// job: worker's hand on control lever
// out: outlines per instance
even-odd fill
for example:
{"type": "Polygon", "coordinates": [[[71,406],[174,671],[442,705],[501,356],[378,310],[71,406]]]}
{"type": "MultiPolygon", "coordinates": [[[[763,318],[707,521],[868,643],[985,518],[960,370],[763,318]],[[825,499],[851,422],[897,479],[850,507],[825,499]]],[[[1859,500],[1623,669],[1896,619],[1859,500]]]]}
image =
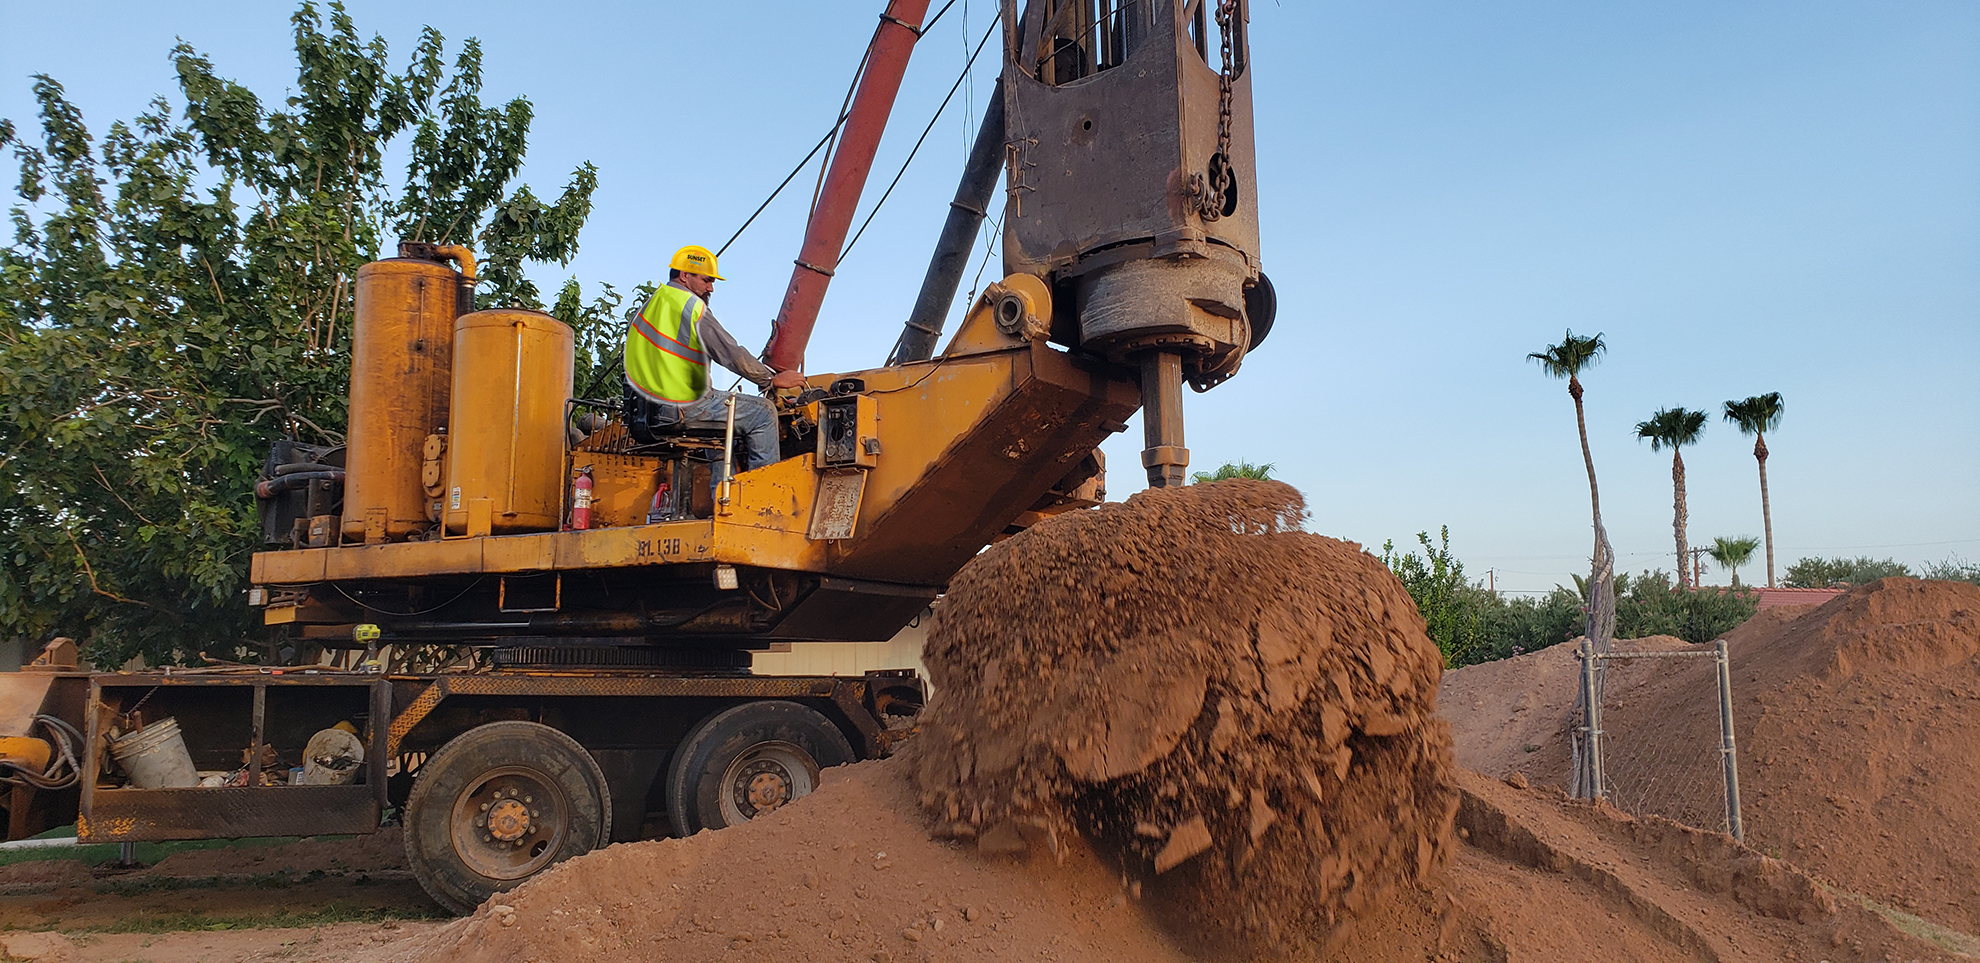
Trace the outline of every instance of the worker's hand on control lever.
{"type": "Polygon", "coordinates": [[[787,389],[798,388],[804,384],[804,377],[802,372],[793,369],[775,372],[770,385],[777,389],[787,389]]]}

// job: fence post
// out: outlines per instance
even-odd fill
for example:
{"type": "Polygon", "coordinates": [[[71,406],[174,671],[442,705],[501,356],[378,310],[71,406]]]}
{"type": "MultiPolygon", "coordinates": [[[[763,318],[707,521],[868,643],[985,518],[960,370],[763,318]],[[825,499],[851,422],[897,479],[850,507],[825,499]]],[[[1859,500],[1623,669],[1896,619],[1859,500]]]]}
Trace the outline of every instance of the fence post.
{"type": "Polygon", "coordinates": [[[1728,828],[1734,838],[1743,842],[1743,828],[1738,779],[1737,756],[1732,713],[1731,683],[1727,642],[1722,639],[1715,642],[1715,659],[1718,678],[1722,735],[1722,748],[1728,828]]]}
{"type": "Polygon", "coordinates": [[[1597,656],[1590,642],[1583,641],[1576,652],[1581,661],[1581,676],[1583,711],[1583,743],[1586,751],[1582,784],[1585,798],[1598,799],[1603,797],[1603,772],[1601,746],[1600,705],[1597,697],[1596,674],[1597,656]]]}

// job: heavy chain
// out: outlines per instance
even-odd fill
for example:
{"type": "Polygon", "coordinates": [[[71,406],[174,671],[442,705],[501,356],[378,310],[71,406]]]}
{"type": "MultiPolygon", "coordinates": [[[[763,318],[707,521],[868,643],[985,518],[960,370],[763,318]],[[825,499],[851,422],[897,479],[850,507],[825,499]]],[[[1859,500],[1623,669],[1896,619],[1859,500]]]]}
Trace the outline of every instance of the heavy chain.
{"type": "Polygon", "coordinates": [[[1219,110],[1217,151],[1210,163],[1207,175],[1192,175],[1191,180],[1198,203],[1198,214],[1206,222],[1220,219],[1228,202],[1234,179],[1229,153],[1232,119],[1233,54],[1234,26],[1239,0],[1219,0],[1214,16],[1220,32],[1221,66],[1219,77],[1219,110]]]}
{"type": "Polygon", "coordinates": [[[1239,0],[1220,0],[1214,18],[1220,30],[1221,50],[1220,96],[1219,111],[1218,152],[1228,158],[1231,125],[1232,105],[1233,37],[1235,32],[1232,26],[1239,0]]]}

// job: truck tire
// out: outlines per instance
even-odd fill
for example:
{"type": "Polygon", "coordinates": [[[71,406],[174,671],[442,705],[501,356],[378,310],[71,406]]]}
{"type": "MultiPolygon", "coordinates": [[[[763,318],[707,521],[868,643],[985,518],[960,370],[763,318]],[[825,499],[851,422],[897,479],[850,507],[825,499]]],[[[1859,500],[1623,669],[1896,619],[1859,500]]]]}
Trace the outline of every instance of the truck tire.
{"type": "Polygon", "coordinates": [[[420,768],[405,809],[404,841],[408,862],[417,881],[439,904],[458,914],[468,914],[484,900],[563,860],[605,845],[609,840],[611,800],[604,774],[592,756],[572,738],[548,726],[520,721],[501,721],[478,726],[448,742],[420,768]]]}
{"type": "Polygon", "coordinates": [[[831,721],[815,710],[793,702],[766,700],[740,704],[715,713],[697,725],[676,749],[668,769],[666,800],[674,835],[682,837],[742,823],[815,790],[821,769],[854,761],[856,756],[848,740],[831,721]]]}

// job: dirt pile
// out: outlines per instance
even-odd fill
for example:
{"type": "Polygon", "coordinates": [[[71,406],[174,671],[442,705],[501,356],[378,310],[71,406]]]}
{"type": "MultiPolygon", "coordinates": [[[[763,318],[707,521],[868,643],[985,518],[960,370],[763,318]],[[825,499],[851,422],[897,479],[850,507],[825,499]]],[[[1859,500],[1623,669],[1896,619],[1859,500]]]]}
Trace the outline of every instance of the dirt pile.
{"type": "MultiPolygon", "coordinates": [[[[1980,742],[1980,586],[1894,578],[1861,586],[1821,606],[1767,610],[1727,636],[1732,662],[1745,828],[1752,847],[1802,865],[1840,889],[1964,932],[1980,934],[1980,762],[1971,748],[1980,742]]],[[[1612,782],[1658,782],[1663,788],[1650,808],[1712,827],[1723,803],[1714,765],[1697,765],[1701,749],[1718,744],[1717,696],[1708,659],[1610,675],[1604,721],[1612,782]]],[[[1495,775],[1522,771],[1536,782],[1564,786],[1569,775],[1565,736],[1575,683],[1560,670],[1575,663],[1565,645],[1502,663],[1468,668],[1447,676],[1444,706],[1456,729],[1460,763],[1495,775]],[[1522,746],[1490,734],[1509,723],[1523,732],[1548,732],[1548,738],[1521,735],[1522,746]]]]}
{"type": "Polygon", "coordinates": [[[1557,792],[1516,788],[1471,773],[1458,773],[1460,846],[1427,888],[1402,888],[1331,930],[1327,944],[1275,957],[1180,942],[1167,924],[1173,906],[1123,881],[1117,863],[1068,838],[1057,857],[982,858],[972,846],[932,837],[903,758],[828,770],[819,791],[746,825],[684,839],[622,844],[566,862],[450,924],[360,952],[317,954],[283,948],[284,958],[400,963],[616,963],[627,960],[709,961],[748,958],[866,963],[978,960],[1162,963],[1283,959],[1291,963],[1497,963],[1600,959],[1614,963],[1667,963],[1671,960],[1863,963],[1886,960],[1951,961],[1952,955],[1905,935],[1863,907],[1830,897],[1798,870],[1717,835],[1569,800],[1557,792]]]}
{"type": "Polygon", "coordinates": [[[1290,485],[1233,481],[1140,493],[1125,502],[1056,517],[986,551],[954,579],[930,629],[924,658],[937,694],[910,749],[921,800],[945,836],[973,841],[980,852],[1054,851],[1079,834],[1120,860],[1130,878],[1157,877],[1179,912],[1209,932],[1283,946],[1321,940],[1335,923],[1396,889],[1425,879],[1445,860],[1455,804],[1447,729],[1433,713],[1442,661],[1410,599],[1386,569],[1357,546],[1299,531],[1304,502],[1290,485]]]}

